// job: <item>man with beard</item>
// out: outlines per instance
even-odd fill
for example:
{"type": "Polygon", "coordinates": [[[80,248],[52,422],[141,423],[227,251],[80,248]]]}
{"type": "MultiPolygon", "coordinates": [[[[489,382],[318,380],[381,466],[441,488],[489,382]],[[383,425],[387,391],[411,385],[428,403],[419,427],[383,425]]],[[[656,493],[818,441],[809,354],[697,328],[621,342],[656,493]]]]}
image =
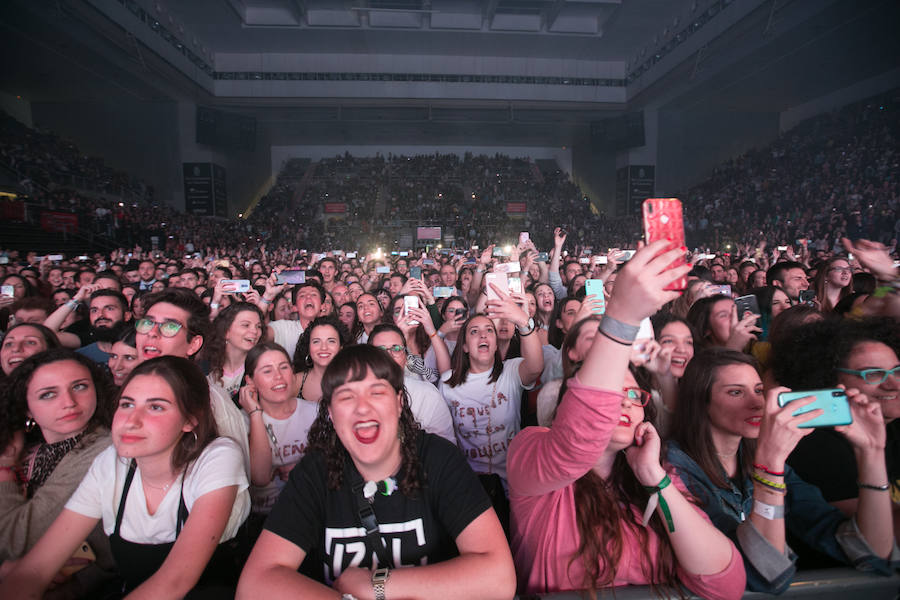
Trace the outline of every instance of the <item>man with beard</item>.
{"type": "Polygon", "coordinates": [[[127,301],[122,293],[114,290],[101,288],[91,294],[88,309],[91,326],[90,334],[93,342],[78,349],[77,352],[84,355],[101,364],[107,364],[112,346],[119,337],[121,333],[120,325],[126,321],[130,316],[127,310],[127,301]]]}
{"type": "Polygon", "coordinates": [[[66,347],[75,348],[96,362],[106,364],[108,357],[108,352],[120,333],[116,328],[117,324],[126,321],[129,316],[127,309],[127,301],[123,294],[115,290],[99,288],[93,285],[81,288],[74,298],[63,304],[45,320],[43,324],[55,332],[61,344],[66,347]],[[60,327],[70,313],[78,308],[85,297],[89,297],[88,304],[88,312],[90,328],[83,337],[67,331],[61,331],[60,327]]]}

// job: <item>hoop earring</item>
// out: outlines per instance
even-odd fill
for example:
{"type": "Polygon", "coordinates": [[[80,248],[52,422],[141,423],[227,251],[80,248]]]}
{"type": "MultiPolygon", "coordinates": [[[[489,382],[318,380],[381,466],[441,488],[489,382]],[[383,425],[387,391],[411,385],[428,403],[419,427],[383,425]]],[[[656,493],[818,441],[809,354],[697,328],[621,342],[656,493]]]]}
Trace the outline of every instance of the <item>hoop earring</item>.
{"type": "Polygon", "coordinates": [[[193,441],[192,445],[197,445],[199,442],[198,436],[195,430],[191,430],[190,432],[193,436],[193,441]]]}
{"type": "Polygon", "coordinates": [[[310,354],[307,354],[307,355],[304,362],[307,367],[311,367],[313,366],[313,362],[310,354]]]}
{"type": "Polygon", "coordinates": [[[36,426],[36,422],[32,417],[28,417],[25,422],[25,431],[27,432],[31,432],[34,428],[36,426]]]}

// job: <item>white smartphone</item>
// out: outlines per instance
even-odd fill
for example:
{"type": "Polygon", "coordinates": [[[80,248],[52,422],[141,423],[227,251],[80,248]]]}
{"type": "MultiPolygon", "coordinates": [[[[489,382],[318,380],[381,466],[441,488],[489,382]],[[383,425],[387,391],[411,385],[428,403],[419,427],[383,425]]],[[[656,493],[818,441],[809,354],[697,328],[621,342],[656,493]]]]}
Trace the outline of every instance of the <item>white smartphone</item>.
{"type": "MultiPolygon", "coordinates": [[[[404,314],[408,314],[410,308],[419,308],[419,300],[418,296],[412,295],[408,295],[403,297],[404,303],[404,314]]],[[[410,325],[418,325],[419,321],[414,319],[406,321],[410,325]]]]}

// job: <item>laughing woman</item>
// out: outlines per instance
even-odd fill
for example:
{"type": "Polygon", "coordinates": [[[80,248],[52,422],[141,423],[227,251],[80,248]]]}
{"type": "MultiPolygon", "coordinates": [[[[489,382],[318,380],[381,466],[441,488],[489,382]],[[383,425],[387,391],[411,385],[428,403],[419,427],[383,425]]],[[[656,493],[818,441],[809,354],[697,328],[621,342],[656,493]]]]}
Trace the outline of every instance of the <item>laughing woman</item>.
{"type": "Polygon", "coordinates": [[[513,597],[515,573],[500,524],[483,490],[454,445],[440,437],[420,431],[412,415],[403,383],[403,370],[383,350],[361,344],[343,349],[326,369],[319,414],[310,433],[310,450],[293,470],[241,575],[237,598],[298,597],[315,599],[352,598],[432,598],[444,596],[462,597],[472,600],[513,597]],[[305,574],[297,573],[302,562],[305,574]]]}
{"type": "Polygon", "coordinates": [[[452,358],[452,370],[442,374],[439,388],[450,409],[459,446],[468,459],[473,470],[480,474],[499,476],[506,487],[506,446],[520,430],[521,397],[523,390],[530,389],[543,371],[543,355],[534,320],[509,296],[496,288],[500,300],[488,300],[487,315],[477,315],[468,319],[462,327],[452,358]],[[521,357],[502,360],[499,346],[500,342],[496,323],[505,319],[509,327],[516,327],[521,338],[521,357]]]}
{"type": "Polygon", "coordinates": [[[205,358],[210,361],[210,373],[207,378],[212,383],[221,385],[233,399],[236,399],[244,378],[244,364],[247,354],[259,341],[263,333],[264,319],[261,311],[254,305],[247,303],[236,303],[222,310],[213,321],[213,334],[203,350],[205,358]]]}
{"type": "Polygon", "coordinates": [[[656,242],[638,251],[620,272],[606,312],[580,370],[569,381],[551,428],[528,427],[512,441],[508,458],[513,547],[521,592],[529,594],[647,584],[676,594],[680,583],[705,598],[740,598],[746,581],[740,557],[729,540],[685,497],[680,479],[668,475],[660,463],[660,438],[644,413],[650,394],[638,387],[628,368],[630,351],[642,320],[678,295],[663,288],[687,272],[688,267],[666,268],[681,254],[678,248],[666,251],[666,242],[656,242]]]}
{"type": "Polygon", "coordinates": [[[98,455],[63,511],[36,545],[21,559],[0,585],[0,598],[40,598],[55,574],[101,520],[129,598],[182,598],[199,586],[222,596],[222,584],[234,579],[234,567],[219,543],[233,538],[250,509],[242,451],[230,438],[217,438],[215,424],[208,400],[208,384],[201,371],[188,359],[164,356],[141,363],[125,381],[112,420],[113,445],[98,455]]]}

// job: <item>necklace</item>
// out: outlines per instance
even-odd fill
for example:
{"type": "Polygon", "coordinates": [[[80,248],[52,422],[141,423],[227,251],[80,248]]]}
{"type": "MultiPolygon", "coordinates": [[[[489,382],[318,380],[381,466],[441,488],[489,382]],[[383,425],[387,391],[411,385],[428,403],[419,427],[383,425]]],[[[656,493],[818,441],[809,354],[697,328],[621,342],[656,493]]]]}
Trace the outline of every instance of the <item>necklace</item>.
{"type": "Polygon", "coordinates": [[[723,458],[728,458],[733,457],[737,454],[737,450],[736,452],[725,454],[716,452],[716,455],[723,458]]]}
{"type": "Polygon", "coordinates": [[[153,489],[162,490],[160,491],[166,492],[177,479],[177,475],[176,477],[164,486],[159,486],[152,484],[145,479],[142,479],[143,484],[153,489]]]}

